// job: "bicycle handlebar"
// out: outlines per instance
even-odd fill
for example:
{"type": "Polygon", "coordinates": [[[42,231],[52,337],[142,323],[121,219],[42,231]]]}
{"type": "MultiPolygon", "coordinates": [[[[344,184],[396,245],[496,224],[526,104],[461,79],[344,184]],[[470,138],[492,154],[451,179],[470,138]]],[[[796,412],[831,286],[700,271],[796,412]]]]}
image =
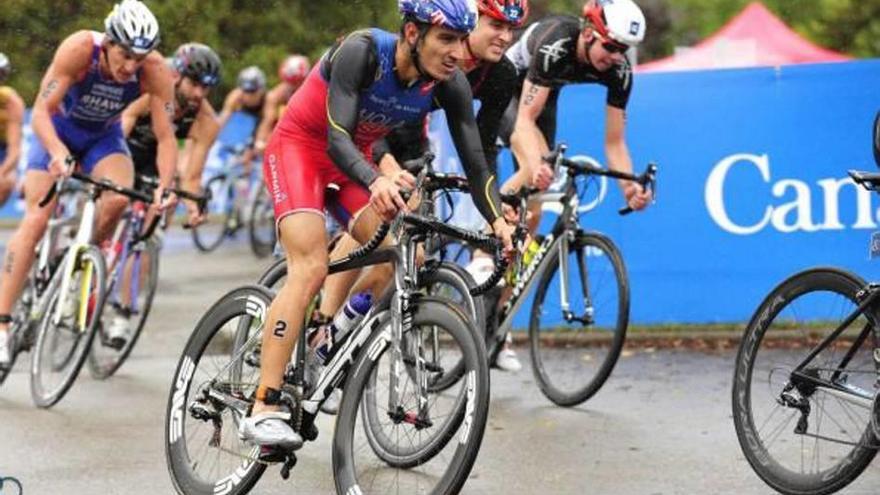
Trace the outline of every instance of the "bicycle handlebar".
{"type": "MultiPolygon", "coordinates": [[[[580,163],[564,157],[567,147],[564,143],[558,143],[550,153],[542,156],[542,160],[556,168],[561,165],[567,167],[569,176],[574,177],[580,175],[592,175],[609,177],[634,182],[642,186],[643,190],[651,190],[653,193],[656,189],[656,176],[658,168],[655,162],[650,162],[643,173],[637,175],[619,171],[597,167],[587,163],[580,163]]],[[[634,211],[631,207],[627,206],[618,210],[619,215],[626,215],[634,211]]]]}

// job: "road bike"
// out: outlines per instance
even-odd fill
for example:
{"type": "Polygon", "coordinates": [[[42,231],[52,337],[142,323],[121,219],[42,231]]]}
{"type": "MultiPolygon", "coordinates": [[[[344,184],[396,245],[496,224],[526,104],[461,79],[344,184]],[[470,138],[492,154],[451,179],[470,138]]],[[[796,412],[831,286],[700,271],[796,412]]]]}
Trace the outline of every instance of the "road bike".
{"type": "MultiPolygon", "coordinates": [[[[399,245],[376,249],[392,227],[386,225],[362,248],[329,266],[330,273],[391,261],[395,266],[394,287],[376,301],[361,323],[333,347],[322,373],[315,383],[309,383],[304,372],[306,345],[303,330],[281,388],[292,426],[308,441],[316,438],[315,417],[321,405],[337,386],[344,388],[333,438],[333,461],[337,493],[457,493],[465,481],[479,450],[488,412],[488,368],[483,341],[477,338],[470,318],[442,299],[426,295],[417,287],[416,246],[429,231],[455,228],[419,215],[402,214],[399,221],[405,225],[399,245]],[[425,356],[424,338],[440,333],[442,344],[464,362],[464,379],[441,395],[427,389],[434,373],[425,356]]],[[[259,351],[266,311],[274,295],[266,287],[254,285],[233,290],[214,305],[199,322],[186,347],[175,374],[166,415],[166,453],[173,483],[179,493],[248,493],[270,463],[282,463],[282,476],[286,478],[296,462],[296,453],[261,448],[239,441],[235,428],[251,407],[259,377],[259,351]]],[[[500,249],[495,240],[482,235],[457,231],[471,242],[493,251],[500,249]]]]}

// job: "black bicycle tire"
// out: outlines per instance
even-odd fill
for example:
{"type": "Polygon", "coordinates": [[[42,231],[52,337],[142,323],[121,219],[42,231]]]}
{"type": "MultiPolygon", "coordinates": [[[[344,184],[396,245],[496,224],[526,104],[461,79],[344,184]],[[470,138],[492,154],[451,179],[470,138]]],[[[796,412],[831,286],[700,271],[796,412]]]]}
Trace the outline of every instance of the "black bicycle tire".
{"type": "MultiPolygon", "coordinates": [[[[191,463],[187,462],[189,454],[186,449],[186,442],[178,441],[186,437],[184,417],[188,415],[186,400],[193,382],[193,376],[205,350],[218,330],[222,328],[224,324],[237,316],[259,312],[264,315],[273,298],[272,293],[264,287],[255,285],[246,285],[232,290],[217,300],[204,314],[194,328],[185,346],[175,370],[166,407],[164,440],[166,462],[175,491],[183,495],[213,495],[216,491],[216,482],[206,483],[194,478],[190,471],[191,463]]],[[[242,474],[241,467],[229,476],[217,481],[229,480],[232,486],[224,485],[229,490],[222,492],[231,495],[241,495],[249,492],[262,476],[267,466],[259,462],[251,462],[242,474]]]]}
{"type": "MultiPolygon", "coordinates": [[[[160,250],[156,239],[150,239],[146,241],[145,252],[149,252],[149,271],[151,275],[147,288],[147,295],[136,324],[131,336],[124,346],[113,364],[105,369],[99,368],[94,359],[94,351],[90,352],[89,367],[91,373],[94,378],[101,380],[108,378],[116,373],[126,361],[136,345],[148,318],[158,285],[159,261],[160,250]]],[[[92,348],[96,345],[93,341],[92,348]]],[[[134,254],[133,250],[128,254],[134,254]]]]}
{"type": "Polygon", "coordinates": [[[273,226],[271,239],[267,244],[258,239],[257,230],[257,223],[259,215],[265,208],[272,209],[272,205],[268,198],[264,187],[261,187],[255,198],[249,212],[248,230],[251,249],[257,258],[265,258],[273,253],[276,241],[276,237],[274,227],[274,212],[273,215],[273,226]]]}
{"type": "Polygon", "coordinates": [[[94,277],[98,294],[93,312],[93,317],[84,334],[86,340],[83,344],[82,349],[75,358],[71,372],[67,374],[60,387],[53,393],[49,394],[43,393],[40,389],[39,379],[35,376],[38,372],[42,347],[48,337],[49,321],[52,316],[52,302],[54,298],[50,291],[59,291],[63,270],[58,270],[50,283],[46,295],[47,307],[42,309],[42,316],[37,333],[35,346],[32,354],[31,369],[31,395],[35,405],[41,408],[48,408],[58,403],[67,393],[75,381],[88,356],[97,327],[106,297],[106,268],[103,255],[95,246],[89,246],[80,255],[82,259],[89,259],[93,264],[96,272],[94,277]]]}
{"type": "MultiPolygon", "coordinates": [[[[230,217],[235,214],[235,208],[232,208],[223,214],[224,215],[222,227],[220,229],[220,235],[215,239],[209,240],[203,239],[199,232],[204,233],[207,226],[200,228],[200,226],[193,226],[190,230],[194,243],[201,252],[209,253],[217,249],[227,236],[227,227],[230,217]]],[[[232,184],[226,184],[227,177],[221,175],[212,178],[205,184],[205,190],[212,191],[211,184],[219,181],[226,188],[222,191],[228,194],[229,188],[233,187],[232,184]]]]}
{"type": "Polygon", "coordinates": [[[609,351],[594,377],[580,390],[569,393],[559,390],[552,382],[543,366],[544,361],[540,353],[540,328],[539,321],[541,306],[554,273],[558,270],[558,257],[551,253],[550,265],[545,271],[538,285],[530,314],[529,332],[531,357],[533,374],[543,394],[555,404],[564,407],[569,407],[581,404],[597,393],[611,375],[624,345],[629,315],[629,287],[627,274],[621,253],[610,238],[598,233],[579,233],[570,244],[570,250],[590,246],[605,252],[614,269],[618,294],[618,312],[616,325],[609,351]]]}
{"type": "MultiPolygon", "coordinates": [[[[440,262],[421,272],[418,279],[420,286],[429,290],[431,283],[441,282],[451,285],[470,302],[469,307],[462,307],[458,308],[471,319],[479,337],[484,339],[488,337],[486,330],[486,318],[484,312],[483,295],[472,296],[468,290],[476,286],[472,276],[461,266],[451,262],[440,262]]],[[[429,384],[429,391],[436,392],[445,390],[452,386],[461,376],[463,369],[460,360],[445,375],[443,380],[429,384]]]]}
{"type": "MultiPolygon", "coordinates": [[[[799,481],[788,475],[789,471],[772,458],[769,452],[760,445],[751,410],[751,398],[749,392],[753,371],[754,360],[768,326],[783,309],[799,297],[817,289],[831,291],[848,298],[856,304],[856,293],[866,286],[865,281],[851,272],[831,267],[818,267],[794,274],[779,284],[767,295],[751,318],[746,328],[736,357],[732,393],[732,410],[737,439],[746,458],[755,473],[773,489],[788,495],[819,495],[837,492],[853,481],[866,469],[877,453],[877,442],[869,422],[862,437],[864,445],[855,448],[835,466],[799,481]],[[844,461],[848,461],[847,465],[841,466],[844,461]]],[[[876,314],[867,317],[876,321],[876,314]]]]}
{"type": "MultiPolygon", "coordinates": [[[[468,317],[444,301],[426,297],[418,302],[413,317],[414,326],[426,324],[442,326],[452,333],[466,354],[468,376],[473,376],[473,407],[466,408],[470,413],[466,419],[470,419],[469,428],[453,454],[455,460],[446,470],[432,493],[458,493],[467,479],[478,454],[487,422],[489,397],[489,371],[483,340],[475,338],[468,317]]],[[[384,332],[375,332],[364,346],[371,352],[361,352],[347,379],[337,419],[333,442],[333,463],[337,494],[363,493],[358,486],[352,458],[352,441],[365,386],[373,372],[373,368],[388,345],[384,332]]],[[[439,445],[440,450],[447,444],[451,437],[439,445]]]]}

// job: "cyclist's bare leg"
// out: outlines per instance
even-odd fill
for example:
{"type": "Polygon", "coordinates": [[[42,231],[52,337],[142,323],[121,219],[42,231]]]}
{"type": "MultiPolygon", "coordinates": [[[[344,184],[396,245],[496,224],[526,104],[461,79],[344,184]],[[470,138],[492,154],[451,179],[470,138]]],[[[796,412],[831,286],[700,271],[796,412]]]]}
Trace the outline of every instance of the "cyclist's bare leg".
{"type": "MultiPolygon", "coordinates": [[[[333,316],[342,305],[347,298],[349,293],[349,289],[355,284],[363,270],[357,269],[355,270],[349,270],[330,275],[326,279],[324,283],[324,288],[319,309],[320,313],[327,316],[333,316]]],[[[330,260],[337,260],[349,254],[362,245],[349,234],[345,232],[339,240],[330,255],[330,260]]]]}
{"type": "Polygon", "coordinates": [[[4,205],[14,190],[16,183],[16,176],[15,172],[11,172],[0,176],[0,205],[4,205]]]}
{"type": "MultiPolygon", "coordinates": [[[[283,217],[279,225],[279,240],[284,248],[287,264],[288,276],[269,308],[262,339],[260,386],[277,390],[281,388],[284,372],[291,356],[304,320],[306,308],[321,286],[326,276],[328,263],[326,231],[323,216],[312,212],[299,212],[283,217]]],[[[254,403],[253,415],[266,411],[277,410],[278,406],[268,406],[259,400],[254,403]]]]}
{"type": "MultiPolygon", "coordinates": [[[[110,237],[128,205],[129,201],[127,197],[114,193],[106,192],[101,195],[98,205],[94,238],[96,242],[100,242],[110,237]]],[[[130,157],[120,153],[114,153],[103,158],[96,165],[90,175],[96,179],[107,179],[118,185],[128,188],[132,188],[134,177],[133,165],[130,157]]]]}
{"type": "MultiPolygon", "coordinates": [[[[364,270],[362,275],[352,287],[349,293],[354,294],[361,292],[369,292],[378,297],[385,289],[391,281],[393,274],[393,266],[390,262],[381,264],[373,265],[364,270]]],[[[382,221],[377,212],[368,206],[356,216],[351,232],[355,240],[361,244],[367,243],[380,226],[382,221]]],[[[394,241],[390,234],[382,242],[381,246],[390,246],[394,241]]]]}
{"type": "MultiPolygon", "coordinates": [[[[14,303],[19,296],[35,256],[35,248],[45,232],[51,213],[54,207],[54,202],[41,209],[39,202],[53,185],[54,180],[48,172],[36,170],[28,170],[25,176],[24,187],[26,208],[24,217],[8,243],[2,266],[2,276],[0,276],[0,314],[9,315],[14,303]]],[[[0,324],[0,331],[5,331],[9,324],[0,324]]]]}

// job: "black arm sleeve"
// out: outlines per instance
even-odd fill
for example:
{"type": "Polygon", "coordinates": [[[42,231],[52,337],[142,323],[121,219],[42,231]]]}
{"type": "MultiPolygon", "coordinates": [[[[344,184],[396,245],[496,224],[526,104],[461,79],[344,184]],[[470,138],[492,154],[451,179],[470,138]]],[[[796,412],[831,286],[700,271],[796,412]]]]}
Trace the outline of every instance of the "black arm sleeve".
{"type": "Polygon", "coordinates": [[[451,79],[439,85],[435,94],[437,101],[446,113],[450,133],[454,142],[470,185],[472,197],[479,211],[490,224],[501,215],[500,198],[496,176],[490,171],[485,158],[473,113],[473,100],[468,82],[459,70],[451,79]]]}
{"type": "Polygon", "coordinates": [[[377,170],[368,162],[354,143],[353,138],[357,125],[360,90],[373,80],[377,69],[377,62],[371,36],[365,33],[358,33],[344,40],[339,47],[328,55],[327,62],[331,64],[327,102],[328,122],[328,153],[337,167],[353,180],[367,188],[379,174],[377,170]]]}
{"type": "Polygon", "coordinates": [[[484,79],[475,90],[475,96],[481,100],[481,106],[476,118],[485,157],[489,167],[490,173],[497,176],[497,157],[498,153],[497,140],[502,118],[512,98],[518,82],[516,68],[508,58],[502,57],[501,61],[490,68],[484,79]]]}

